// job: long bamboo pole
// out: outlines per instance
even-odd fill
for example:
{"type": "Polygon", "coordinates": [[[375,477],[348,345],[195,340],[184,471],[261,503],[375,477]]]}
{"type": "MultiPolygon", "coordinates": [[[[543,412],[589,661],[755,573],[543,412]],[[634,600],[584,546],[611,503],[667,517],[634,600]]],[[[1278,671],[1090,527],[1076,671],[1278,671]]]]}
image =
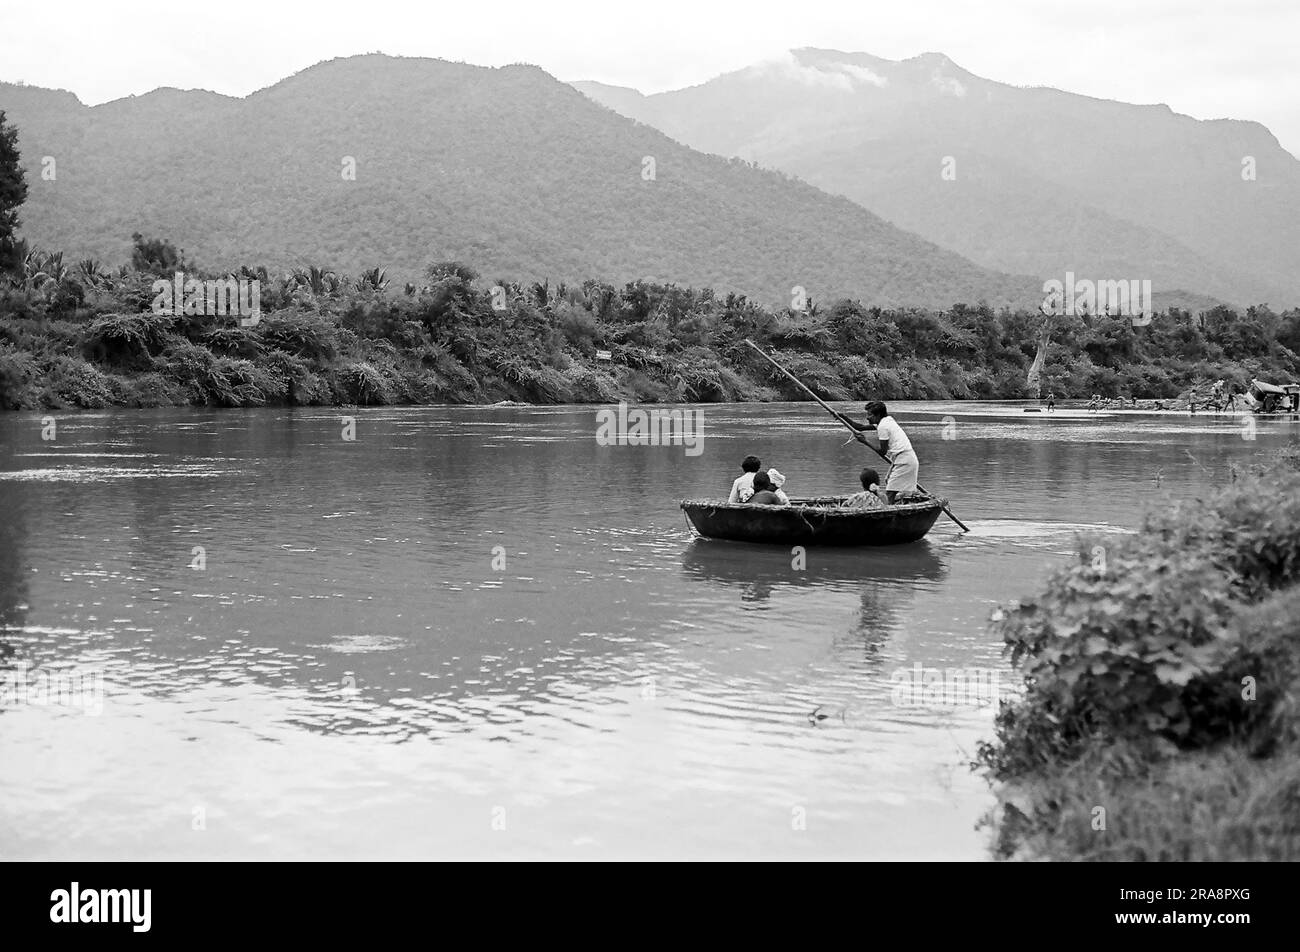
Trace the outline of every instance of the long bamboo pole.
{"type": "MultiPolygon", "coordinates": [[[[842,414],[832,408],[792,373],[750,340],[745,338],[745,343],[802,389],[856,436],[860,431],[849,424],[842,414]]],[[[968,527],[957,518],[950,510],[947,505],[943,503],[942,511],[965,532],[969,531],[968,527]]],[[[871,449],[888,462],[888,458],[877,447],[868,445],[871,449]]],[[[932,496],[922,485],[918,481],[917,488],[922,492],[932,496]]]]}

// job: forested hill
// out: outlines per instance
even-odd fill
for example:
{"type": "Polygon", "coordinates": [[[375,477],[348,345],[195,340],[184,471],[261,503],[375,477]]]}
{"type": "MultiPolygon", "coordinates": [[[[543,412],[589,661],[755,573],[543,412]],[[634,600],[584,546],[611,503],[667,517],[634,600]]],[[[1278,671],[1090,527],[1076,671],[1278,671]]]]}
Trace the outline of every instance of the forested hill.
{"type": "Polygon", "coordinates": [[[16,128],[30,188],[21,233],[30,245],[115,264],[128,261],[133,232],[165,236],[202,267],[217,270],[255,263],[276,270],[312,265],[356,273],[380,265],[399,281],[415,279],[430,260],[459,259],[486,275],[525,280],[657,280],[743,292],[768,304],[789,304],[793,287],[801,285],[816,302],[849,295],[871,304],[946,307],[956,302],[1031,305],[1041,300],[1042,277],[1012,276],[987,270],[888,223],[851,202],[778,173],[700,153],[605,108],[535,67],[484,68],[435,60],[366,55],[322,63],[242,99],[168,89],[88,108],[69,93],[0,83],[0,106],[16,128]],[[54,160],[54,180],[41,177],[47,155],[54,160]],[[355,181],[344,177],[349,157],[355,161],[355,181]]]}

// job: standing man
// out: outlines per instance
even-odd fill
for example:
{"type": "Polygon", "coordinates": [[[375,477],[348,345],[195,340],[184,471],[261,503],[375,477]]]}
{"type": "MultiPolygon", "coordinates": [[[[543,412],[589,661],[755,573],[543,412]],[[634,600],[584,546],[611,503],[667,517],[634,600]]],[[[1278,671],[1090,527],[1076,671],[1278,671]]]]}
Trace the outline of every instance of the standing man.
{"type": "Polygon", "coordinates": [[[919,473],[919,461],[906,434],[889,413],[885,404],[879,400],[865,404],[868,421],[864,426],[841,414],[840,419],[855,430],[855,439],[867,446],[871,444],[862,431],[875,430],[879,440],[881,453],[891,464],[884,487],[889,500],[892,504],[901,493],[916,493],[919,473]]]}

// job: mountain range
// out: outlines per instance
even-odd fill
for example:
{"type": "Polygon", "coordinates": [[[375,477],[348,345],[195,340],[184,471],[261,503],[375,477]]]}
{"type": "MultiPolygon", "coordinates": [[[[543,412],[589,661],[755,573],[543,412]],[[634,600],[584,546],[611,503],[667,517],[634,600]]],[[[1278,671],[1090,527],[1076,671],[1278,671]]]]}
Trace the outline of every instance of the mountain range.
{"type": "Polygon", "coordinates": [[[573,84],[592,99],[700,151],[743,158],[796,176],[830,193],[843,195],[887,220],[991,269],[1048,278],[1071,272],[1090,279],[1149,278],[1157,292],[1180,288],[1238,304],[1297,305],[1300,297],[1300,164],[1260,123],[1231,119],[1199,121],[1160,105],[1130,105],[1047,88],[1020,88],[975,76],[936,52],[897,62],[862,53],[801,49],[688,88],[654,94],[591,82],[573,84]]]}
{"type": "Polygon", "coordinates": [[[788,304],[797,285],[815,301],[850,295],[870,304],[944,307],[960,301],[1032,306],[1042,299],[1041,278],[987,268],[887,221],[846,197],[832,195],[787,174],[703,153],[602,106],[534,66],[487,68],[438,60],[370,54],[323,62],[244,98],[170,88],[90,107],[68,92],[0,83],[0,106],[16,129],[29,186],[20,232],[30,244],[112,264],[128,261],[133,232],[169,239],[204,268],[322,266],[352,273],[380,265],[399,280],[414,280],[431,261],[460,260],[486,278],[627,281],[643,277],[747,294],[766,303],[788,304]]]}

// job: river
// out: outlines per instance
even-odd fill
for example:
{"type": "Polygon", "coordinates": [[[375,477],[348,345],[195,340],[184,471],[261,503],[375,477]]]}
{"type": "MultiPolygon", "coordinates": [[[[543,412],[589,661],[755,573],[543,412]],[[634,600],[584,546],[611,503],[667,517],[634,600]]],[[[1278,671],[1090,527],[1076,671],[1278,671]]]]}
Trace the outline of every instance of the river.
{"type": "Polygon", "coordinates": [[[1261,453],[1296,439],[1296,423],[1168,414],[1025,413],[1016,403],[891,405],[919,451],[922,483],[948,497],[970,534],[941,519],[924,542],[899,548],[808,552],[802,569],[790,550],[694,540],[676,501],[725,493],[748,452],[783,471],[791,495],[851,492],[870,451],[850,443],[814,404],[703,405],[704,449],[597,445],[595,407],[153,410],[54,413],[54,433],[37,413],[0,415],[0,679],[0,857],[12,859],[403,858],[753,858],[986,859],[987,786],[967,765],[994,718],[987,696],[940,703],[898,694],[900,671],[1006,670],[987,620],[996,604],[1032,594],[1074,548],[1077,530],[1132,530],[1144,508],[1204,493],[1261,453]],[[355,439],[345,439],[343,414],[355,416],[355,439]]]}

